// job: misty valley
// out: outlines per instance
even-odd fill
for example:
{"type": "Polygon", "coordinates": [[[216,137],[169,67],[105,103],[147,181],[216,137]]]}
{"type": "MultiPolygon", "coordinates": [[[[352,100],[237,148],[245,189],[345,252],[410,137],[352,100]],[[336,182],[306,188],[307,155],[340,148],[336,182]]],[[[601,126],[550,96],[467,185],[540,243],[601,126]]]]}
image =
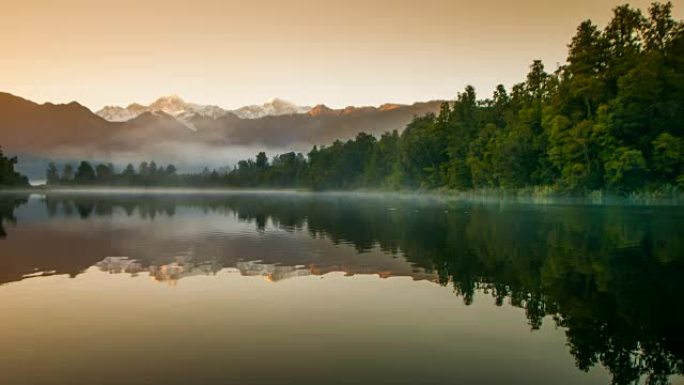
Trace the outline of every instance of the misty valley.
{"type": "Polygon", "coordinates": [[[104,377],[115,383],[135,378],[143,382],[351,384],[363,379],[368,383],[407,384],[449,382],[454,378],[483,383],[631,384],[639,380],[662,385],[684,373],[684,312],[679,304],[683,289],[684,211],[680,206],[592,204],[585,202],[461,200],[411,195],[213,191],[95,191],[31,193],[7,192],[0,195],[0,358],[4,383],[91,384],[104,377]]]}

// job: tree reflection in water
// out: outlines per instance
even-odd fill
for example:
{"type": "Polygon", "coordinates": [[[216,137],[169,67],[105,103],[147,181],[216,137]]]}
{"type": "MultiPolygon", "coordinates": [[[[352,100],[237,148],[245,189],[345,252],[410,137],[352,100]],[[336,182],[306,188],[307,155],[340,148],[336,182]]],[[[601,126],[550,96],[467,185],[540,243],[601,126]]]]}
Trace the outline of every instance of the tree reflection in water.
{"type": "Polygon", "coordinates": [[[16,219],[14,215],[14,210],[19,206],[27,202],[28,195],[24,194],[15,194],[12,193],[0,195],[0,238],[5,238],[7,235],[4,226],[7,223],[16,223],[16,219]]]}
{"type": "MultiPolygon", "coordinates": [[[[241,220],[253,222],[260,232],[270,223],[286,231],[308,232],[311,237],[324,237],[335,243],[351,243],[360,254],[378,247],[390,256],[402,255],[415,266],[436,274],[441,285],[451,285],[466,304],[472,304],[476,291],[490,293],[499,307],[506,302],[524,309],[531,329],[538,329],[547,315],[565,331],[569,348],[579,368],[585,371],[600,363],[612,373],[614,384],[629,384],[643,379],[650,384],[666,384],[671,374],[684,374],[684,310],[679,306],[684,289],[684,234],[681,208],[664,207],[565,205],[537,205],[465,202],[436,202],[326,194],[321,195],[253,194],[201,195],[82,194],[76,195],[56,194],[45,197],[45,206],[50,216],[110,216],[116,213],[153,220],[158,216],[173,217],[178,207],[198,208],[206,212],[234,214],[241,220]]],[[[13,211],[25,198],[5,196],[0,199],[0,235],[5,235],[1,223],[14,220],[13,211]]]]}

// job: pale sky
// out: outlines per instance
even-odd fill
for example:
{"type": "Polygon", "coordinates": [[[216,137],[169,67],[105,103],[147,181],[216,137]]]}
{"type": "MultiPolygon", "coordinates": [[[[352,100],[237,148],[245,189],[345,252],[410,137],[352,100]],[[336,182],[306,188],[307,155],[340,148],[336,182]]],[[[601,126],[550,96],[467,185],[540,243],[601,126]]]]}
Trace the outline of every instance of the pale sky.
{"type": "MultiPolygon", "coordinates": [[[[39,102],[67,102],[75,100],[95,110],[105,105],[127,105],[133,102],[148,103],[162,95],[177,94],[189,101],[233,108],[248,104],[258,104],[277,96],[302,105],[326,104],[333,107],[452,98],[469,83],[475,86],[481,97],[489,96],[498,82],[509,86],[523,79],[533,59],[542,59],[550,71],[565,60],[567,45],[581,20],[589,18],[603,27],[610,18],[612,8],[625,1],[603,0],[520,0],[465,1],[461,0],[283,0],[241,1],[219,0],[136,0],[0,0],[0,89],[39,102]]],[[[684,0],[674,0],[674,17],[682,19],[684,0]]],[[[650,1],[630,1],[645,11],[650,1]]]]}

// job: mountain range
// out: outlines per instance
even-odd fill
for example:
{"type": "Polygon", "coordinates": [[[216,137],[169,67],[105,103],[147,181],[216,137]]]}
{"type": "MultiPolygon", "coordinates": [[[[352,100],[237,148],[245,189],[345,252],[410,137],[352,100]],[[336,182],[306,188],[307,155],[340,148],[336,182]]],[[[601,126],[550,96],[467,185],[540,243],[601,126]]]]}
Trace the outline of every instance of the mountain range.
{"type": "Polygon", "coordinates": [[[120,122],[132,119],[146,112],[163,112],[172,116],[194,130],[195,129],[190,121],[195,115],[216,119],[229,113],[243,119],[256,119],[268,116],[275,116],[308,113],[312,108],[298,106],[283,99],[275,98],[261,105],[249,105],[233,110],[227,110],[214,105],[203,105],[187,102],[177,95],[161,97],[147,106],[136,103],[132,103],[126,107],[114,106],[106,106],[95,113],[108,121],[120,122]]]}
{"type": "Polygon", "coordinates": [[[76,102],[66,104],[36,103],[8,93],[0,93],[0,144],[7,153],[25,155],[47,159],[80,159],[106,160],[122,154],[126,156],[133,154],[138,158],[168,160],[182,163],[193,159],[179,159],[192,156],[195,161],[209,163],[200,158],[210,153],[216,154],[224,165],[236,160],[235,148],[270,149],[272,154],[276,151],[307,151],[313,145],[326,145],[337,139],[343,140],[351,138],[361,131],[377,135],[387,131],[403,129],[414,116],[438,111],[441,101],[418,102],[410,105],[396,104],[385,104],[378,107],[349,107],[341,109],[333,109],[321,104],[311,108],[297,106],[278,98],[259,106],[248,106],[232,111],[218,107],[188,103],[176,96],[161,98],[147,106],[132,104],[127,107],[106,107],[96,113],[76,102]],[[183,151],[190,147],[195,151],[183,151]]]}

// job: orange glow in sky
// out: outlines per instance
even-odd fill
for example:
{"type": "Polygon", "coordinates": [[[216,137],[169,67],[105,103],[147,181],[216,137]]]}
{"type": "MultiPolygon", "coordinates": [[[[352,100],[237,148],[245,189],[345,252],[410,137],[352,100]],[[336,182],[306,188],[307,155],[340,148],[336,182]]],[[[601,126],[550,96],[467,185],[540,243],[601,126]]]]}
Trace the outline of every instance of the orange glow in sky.
{"type": "MultiPolygon", "coordinates": [[[[89,0],[4,0],[0,17],[0,89],[37,101],[68,102],[74,99],[95,110],[105,105],[126,105],[133,102],[149,103],[160,95],[179,94],[187,100],[231,108],[281,97],[302,105],[326,104],[334,107],[451,98],[467,84],[474,84],[481,96],[488,96],[498,82],[509,86],[522,79],[533,59],[542,59],[551,71],[565,60],[566,46],[580,21],[590,18],[603,27],[611,15],[611,9],[624,1],[608,0],[576,0],[572,1],[524,0],[465,1],[461,0],[347,0],[341,1],[295,0],[291,1],[161,0],[135,1],[89,0]]],[[[674,1],[674,17],[681,18],[684,3],[674,1]]],[[[630,1],[644,11],[650,1],[630,1]]]]}

